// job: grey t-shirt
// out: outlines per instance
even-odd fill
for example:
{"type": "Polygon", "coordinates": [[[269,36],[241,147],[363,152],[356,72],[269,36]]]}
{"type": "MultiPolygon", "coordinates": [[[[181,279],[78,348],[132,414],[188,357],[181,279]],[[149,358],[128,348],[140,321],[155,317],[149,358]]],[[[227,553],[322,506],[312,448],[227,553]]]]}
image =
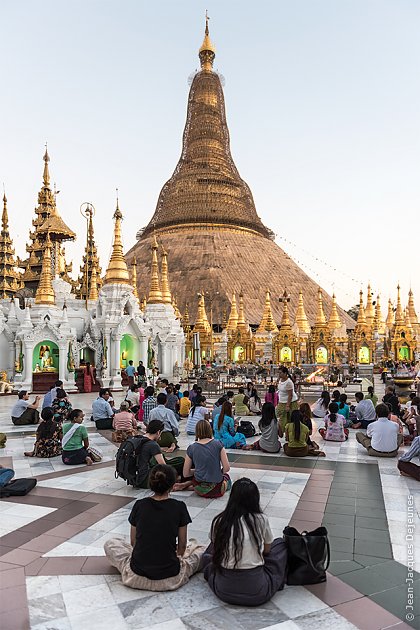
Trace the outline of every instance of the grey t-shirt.
{"type": "Polygon", "coordinates": [[[261,436],[259,442],[260,447],[265,451],[274,453],[279,451],[278,423],[276,419],[273,419],[271,423],[267,426],[261,427],[261,436]]]}
{"type": "Polygon", "coordinates": [[[220,441],[214,439],[204,445],[197,442],[189,445],[187,449],[187,455],[191,458],[193,465],[191,466],[195,469],[194,478],[198,481],[203,481],[211,483],[221,483],[223,476],[220,459],[220,453],[223,447],[220,441]]]}
{"type": "Polygon", "coordinates": [[[19,399],[18,400],[13,407],[11,411],[11,417],[14,418],[20,418],[29,406],[29,400],[19,399]]]}

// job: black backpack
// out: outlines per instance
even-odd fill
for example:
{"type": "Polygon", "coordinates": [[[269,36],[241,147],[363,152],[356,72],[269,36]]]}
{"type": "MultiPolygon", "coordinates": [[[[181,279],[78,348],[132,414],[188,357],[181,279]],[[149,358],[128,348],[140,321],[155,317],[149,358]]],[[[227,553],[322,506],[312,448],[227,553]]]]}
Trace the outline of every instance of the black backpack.
{"type": "Polygon", "coordinates": [[[125,440],[120,446],[116,455],[116,463],[115,478],[120,477],[126,481],[127,485],[138,486],[143,480],[144,474],[140,480],[139,475],[139,457],[142,445],[150,440],[142,436],[140,437],[131,437],[125,440]]]}
{"type": "Polygon", "coordinates": [[[239,425],[237,428],[237,432],[238,432],[242,433],[245,437],[246,438],[252,437],[256,434],[256,430],[252,422],[245,420],[241,420],[239,425]]]}
{"type": "Polygon", "coordinates": [[[4,486],[0,486],[0,498],[4,498],[12,496],[26,496],[36,485],[38,481],[34,478],[24,478],[12,480],[4,486]]]}

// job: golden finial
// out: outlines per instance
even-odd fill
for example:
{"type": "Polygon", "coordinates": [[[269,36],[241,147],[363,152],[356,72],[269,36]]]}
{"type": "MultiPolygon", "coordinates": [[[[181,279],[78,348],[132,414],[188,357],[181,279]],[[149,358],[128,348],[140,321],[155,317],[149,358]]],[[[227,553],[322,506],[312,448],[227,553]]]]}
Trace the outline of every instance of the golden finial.
{"type": "Polygon", "coordinates": [[[337,309],[336,297],[334,293],[333,292],[332,299],[332,306],[330,315],[328,323],[328,326],[330,330],[334,330],[338,329],[342,327],[342,323],[337,309]]]}
{"type": "Polygon", "coordinates": [[[162,250],[161,273],[161,283],[162,297],[163,303],[167,304],[171,304],[172,300],[171,295],[169,284],[168,269],[168,258],[167,253],[162,245],[162,250]]]}
{"type": "Polygon", "coordinates": [[[295,320],[295,324],[297,327],[300,334],[310,334],[311,330],[307,317],[304,306],[303,293],[300,288],[299,294],[298,303],[295,320]]]}
{"type": "Polygon", "coordinates": [[[45,145],[45,153],[43,157],[44,162],[43,179],[44,186],[45,188],[49,188],[50,184],[50,177],[48,164],[50,160],[47,148],[47,142],[45,145]]]}
{"type": "Polygon", "coordinates": [[[244,298],[242,290],[241,291],[239,295],[239,305],[238,318],[237,327],[243,329],[246,327],[245,315],[244,308],[244,298]]]}
{"type": "Polygon", "coordinates": [[[212,68],[215,56],[215,48],[210,38],[209,33],[209,18],[207,10],[206,12],[206,22],[204,39],[202,44],[199,50],[199,56],[202,70],[207,71],[212,71],[212,68]]]}
{"type": "Polygon", "coordinates": [[[133,292],[134,296],[137,300],[139,303],[139,298],[137,286],[137,263],[135,258],[133,258],[131,265],[131,283],[133,287],[133,292]]]}
{"type": "Polygon", "coordinates": [[[409,296],[408,303],[408,311],[411,323],[415,325],[419,324],[418,317],[415,309],[413,292],[411,288],[410,289],[408,295],[409,296]]]}
{"type": "Polygon", "coordinates": [[[89,291],[88,296],[88,300],[92,300],[95,301],[97,300],[99,295],[98,286],[98,278],[96,269],[96,265],[92,269],[90,279],[89,291]]]}
{"type": "Polygon", "coordinates": [[[369,282],[367,289],[367,298],[365,312],[367,325],[372,326],[373,326],[375,316],[375,312],[373,303],[372,299],[372,295],[371,286],[369,282]]]}
{"type": "Polygon", "coordinates": [[[413,326],[410,319],[409,310],[407,305],[406,308],[404,310],[404,314],[405,324],[408,329],[412,332],[413,332],[413,326]]]}
{"type": "Polygon", "coordinates": [[[267,288],[266,292],[265,303],[261,322],[257,330],[258,334],[263,334],[264,332],[268,332],[279,331],[273,317],[272,313],[271,304],[271,295],[269,290],[267,288]]]}
{"type": "Polygon", "coordinates": [[[141,310],[144,311],[147,305],[147,299],[145,295],[144,295],[141,301],[140,306],[141,310]]]}
{"type": "Polygon", "coordinates": [[[52,283],[51,254],[51,249],[52,245],[49,234],[47,231],[47,235],[44,248],[42,267],[40,278],[35,297],[35,303],[40,304],[51,305],[55,304],[55,295],[52,283]]]}
{"type": "Polygon", "coordinates": [[[205,307],[205,303],[204,292],[198,294],[199,299],[198,302],[197,316],[196,321],[194,327],[194,332],[204,332],[208,333],[211,329],[207,316],[205,307]]]}
{"type": "Polygon", "coordinates": [[[185,308],[184,314],[182,318],[182,324],[184,331],[185,332],[189,332],[191,329],[189,314],[189,306],[187,301],[185,308]]]}
{"type": "Polygon", "coordinates": [[[357,320],[357,324],[360,326],[365,326],[367,322],[366,321],[366,316],[364,307],[363,296],[363,292],[361,289],[359,295],[360,296],[359,303],[359,311],[357,320]]]}
{"type": "Polygon", "coordinates": [[[280,327],[281,330],[286,328],[290,328],[291,324],[290,323],[288,308],[288,303],[290,302],[290,298],[287,293],[286,289],[285,289],[282,296],[279,301],[283,304],[283,310],[281,322],[280,327]]]}
{"type": "Polygon", "coordinates": [[[160,282],[159,271],[158,258],[157,254],[158,250],[158,243],[154,234],[152,245],[152,255],[151,274],[151,278],[149,294],[148,301],[149,304],[162,303],[163,301],[160,282]]]}
{"type": "Polygon", "coordinates": [[[388,308],[386,322],[386,328],[391,329],[393,325],[394,317],[393,307],[391,299],[389,297],[388,304],[388,308]]]}
{"type": "Polygon", "coordinates": [[[381,310],[380,297],[379,293],[376,298],[375,313],[374,327],[379,333],[380,334],[384,334],[385,330],[385,324],[381,310]]]}
{"type": "Polygon", "coordinates": [[[225,330],[227,326],[228,319],[227,318],[227,312],[225,308],[223,308],[222,313],[222,329],[225,330]]]}
{"type": "Polygon", "coordinates": [[[3,202],[2,222],[2,227],[3,231],[9,230],[8,229],[8,221],[7,202],[7,198],[4,189],[3,202]]]}
{"type": "Polygon", "coordinates": [[[319,286],[318,291],[318,302],[317,313],[315,323],[315,325],[320,326],[324,326],[326,323],[326,319],[323,307],[323,300],[321,288],[319,286]]]}
{"type": "Polygon", "coordinates": [[[394,321],[395,325],[399,326],[403,326],[404,324],[404,315],[401,302],[400,290],[400,286],[398,283],[397,290],[397,302],[395,314],[395,319],[394,321]]]}
{"type": "Polygon", "coordinates": [[[128,270],[124,255],[122,239],[121,223],[122,219],[122,214],[119,208],[118,197],[117,198],[116,209],[113,216],[115,221],[114,228],[114,235],[111,255],[104,281],[104,285],[111,284],[130,284],[130,279],[128,270]]]}
{"type": "Polygon", "coordinates": [[[172,305],[174,309],[175,317],[180,320],[182,320],[182,316],[181,312],[180,312],[177,304],[177,300],[175,295],[173,295],[172,298],[172,305]]]}
{"type": "Polygon", "coordinates": [[[236,302],[236,296],[233,292],[232,299],[230,313],[226,329],[231,331],[236,330],[238,323],[238,314],[236,302]]]}
{"type": "Polygon", "coordinates": [[[0,236],[0,297],[5,298],[13,296],[22,285],[21,276],[16,270],[16,264],[15,253],[9,231],[9,225],[7,205],[7,198],[4,189],[3,201],[2,224],[2,228],[0,236]]]}

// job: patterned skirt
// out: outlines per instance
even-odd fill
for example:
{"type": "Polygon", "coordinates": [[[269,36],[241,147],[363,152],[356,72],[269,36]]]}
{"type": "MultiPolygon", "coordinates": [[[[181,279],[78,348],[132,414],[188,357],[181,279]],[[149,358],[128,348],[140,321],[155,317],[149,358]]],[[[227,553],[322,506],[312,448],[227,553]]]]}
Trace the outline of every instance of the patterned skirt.
{"type": "Polygon", "coordinates": [[[222,481],[218,483],[213,483],[209,482],[199,481],[194,478],[191,480],[194,486],[194,490],[200,497],[212,499],[222,497],[225,493],[231,489],[231,480],[228,474],[224,472],[222,481]]]}
{"type": "Polygon", "coordinates": [[[134,429],[129,429],[125,430],[121,429],[122,430],[116,430],[112,432],[112,441],[115,443],[120,443],[124,442],[127,438],[139,435],[138,431],[134,429]]]}
{"type": "Polygon", "coordinates": [[[50,458],[62,455],[62,444],[60,438],[40,438],[35,442],[34,451],[34,456],[42,458],[50,458]]]}

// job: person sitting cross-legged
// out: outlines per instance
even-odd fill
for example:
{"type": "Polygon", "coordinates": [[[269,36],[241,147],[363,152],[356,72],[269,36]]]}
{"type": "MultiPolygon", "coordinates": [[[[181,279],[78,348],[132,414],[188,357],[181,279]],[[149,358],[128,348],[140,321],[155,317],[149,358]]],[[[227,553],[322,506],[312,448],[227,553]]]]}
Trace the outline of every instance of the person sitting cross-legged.
{"type": "Polygon", "coordinates": [[[324,417],[325,424],[324,428],[319,428],[319,432],[323,439],[327,441],[343,442],[348,439],[349,429],[344,428],[345,422],[345,418],[339,412],[339,405],[335,402],[331,402],[329,405],[329,413],[324,417]]]}
{"type": "Polygon", "coordinates": [[[356,392],[355,396],[357,404],[355,410],[357,421],[350,426],[354,429],[361,428],[366,430],[370,423],[374,422],[376,419],[375,407],[370,399],[364,399],[364,395],[363,392],[356,392]]]}
{"type": "Polygon", "coordinates": [[[169,497],[176,480],[176,472],[172,466],[158,464],[151,470],[148,484],[154,495],[136,501],[128,519],[131,526],[130,543],[120,538],[114,538],[107,541],[104,546],[105,553],[111,565],[118,569],[121,575],[122,582],[125,586],[136,589],[155,591],[173,591],[187,583],[190,577],[199,570],[201,558],[205,547],[192,540],[187,544],[187,528],[192,519],[184,502],[169,497]]]}
{"type": "Polygon", "coordinates": [[[112,433],[112,441],[116,443],[124,442],[128,438],[138,435],[137,423],[134,414],[131,412],[128,401],[123,401],[120,405],[120,410],[114,416],[112,425],[114,429],[112,433]]]}
{"type": "Polygon", "coordinates": [[[18,426],[32,424],[39,424],[39,415],[38,408],[41,397],[37,395],[33,403],[28,403],[29,396],[27,390],[20,390],[18,394],[18,400],[12,408],[11,413],[12,423],[18,426]]]}
{"type": "Polygon", "coordinates": [[[227,505],[223,512],[216,516],[213,520],[210,533],[211,544],[204,553],[202,560],[204,576],[215,595],[225,603],[238,606],[259,606],[270,600],[276,592],[283,589],[286,577],[287,555],[286,546],[282,538],[274,539],[267,516],[261,511],[259,490],[254,482],[247,478],[241,478],[233,484],[227,505]]]}
{"type": "Polygon", "coordinates": [[[403,441],[403,437],[399,432],[398,424],[390,420],[391,413],[389,408],[386,404],[382,403],[376,406],[377,420],[368,425],[366,434],[360,432],[356,433],[356,439],[360,444],[366,448],[370,456],[387,457],[393,457],[397,456],[399,447],[403,441]]]}
{"type": "Polygon", "coordinates": [[[221,412],[216,418],[213,425],[214,437],[222,443],[225,448],[233,448],[242,449],[246,444],[246,439],[244,434],[236,431],[236,425],[233,417],[232,406],[231,402],[225,401],[222,406],[221,412]]]}
{"type": "Polygon", "coordinates": [[[110,396],[110,391],[106,388],[101,388],[99,391],[99,395],[97,399],[92,402],[92,410],[93,414],[92,417],[98,430],[108,430],[113,428],[112,426],[114,411],[109,402],[110,396]]]}
{"type": "Polygon", "coordinates": [[[62,460],[64,464],[71,465],[76,465],[85,463],[89,466],[94,463],[88,452],[89,442],[86,426],[82,426],[84,417],[84,412],[79,409],[73,409],[69,415],[68,422],[64,423],[62,427],[63,436],[62,441],[62,460]]]}
{"type": "Polygon", "coordinates": [[[205,420],[200,420],[196,426],[196,441],[188,446],[183,471],[183,477],[189,480],[175,485],[174,490],[185,490],[191,488],[200,496],[211,499],[218,498],[224,495],[226,491],[230,490],[231,484],[229,475],[230,467],[225,449],[220,441],[213,439],[213,432],[210,423],[205,420]]]}
{"type": "Polygon", "coordinates": [[[61,455],[62,451],[62,424],[56,422],[54,416],[54,410],[50,407],[46,407],[42,409],[41,416],[42,419],[37,428],[35,444],[33,450],[30,452],[24,452],[25,456],[30,457],[51,458],[61,455]]]}
{"type": "Polygon", "coordinates": [[[165,458],[158,443],[164,430],[164,424],[161,420],[155,419],[148,423],[145,435],[141,438],[142,442],[139,448],[138,456],[137,485],[138,488],[149,488],[148,484],[150,471],[156,464],[168,464],[172,466],[181,477],[185,459],[182,457],[176,457],[169,459],[165,458]]]}
{"type": "Polygon", "coordinates": [[[170,409],[166,406],[167,402],[167,394],[163,393],[159,393],[157,397],[157,406],[150,411],[148,421],[159,420],[163,422],[164,426],[161,436],[158,442],[160,447],[164,448],[167,452],[171,452],[177,448],[178,446],[176,438],[179,434],[179,425],[177,417],[173,410],[170,409]]]}
{"type": "Polygon", "coordinates": [[[258,427],[261,432],[261,436],[260,439],[247,446],[245,450],[260,450],[269,453],[276,453],[280,451],[281,445],[279,438],[281,431],[275,412],[275,406],[270,402],[265,402],[262,406],[261,418],[258,424],[258,427]]]}
{"type": "Polygon", "coordinates": [[[409,450],[405,453],[399,458],[397,466],[401,474],[405,476],[409,476],[413,478],[418,481],[420,481],[420,466],[413,463],[411,460],[416,457],[420,458],[420,436],[414,437],[414,439],[409,450]]]}

